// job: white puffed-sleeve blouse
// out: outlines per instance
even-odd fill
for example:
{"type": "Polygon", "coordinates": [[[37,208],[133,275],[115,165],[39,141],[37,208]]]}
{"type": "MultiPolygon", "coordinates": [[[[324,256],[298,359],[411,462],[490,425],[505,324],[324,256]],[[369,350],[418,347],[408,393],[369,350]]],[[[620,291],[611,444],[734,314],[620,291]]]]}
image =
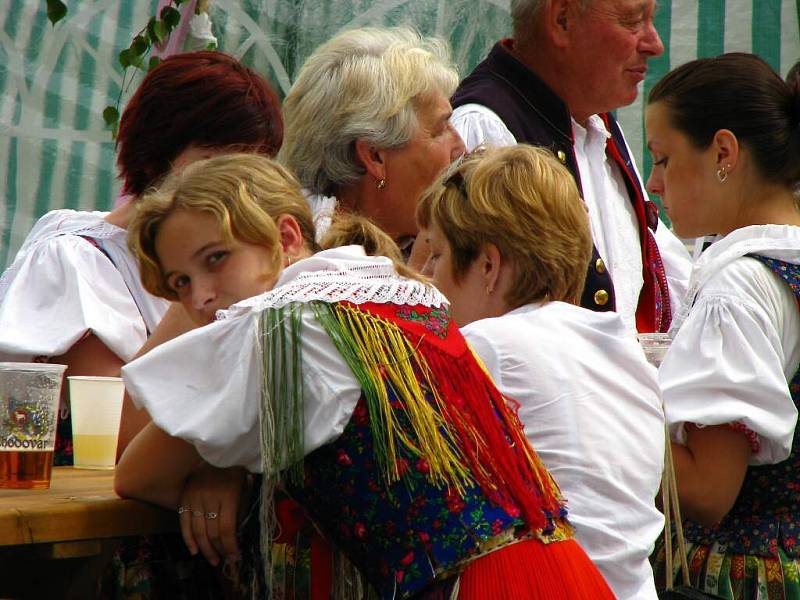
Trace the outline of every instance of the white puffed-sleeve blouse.
{"type": "Polygon", "coordinates": [[[790,288],[765,265],[747,254],[757,254],[800,265],[800,227],[764,225],[746,227],[733,232],[711,245],[699,258],[693,269],[686,301],[672,324],[673,342],[660,368],[659,375],[667,418],[673,439],[685,444],[685,423],[692,423],[703,426],[740,423],[758,436],[758,448],[751,458],[751,464],[773,464],[784,460],[790,452],[798,412],[789,394],[788,383],[800,365],[800,316],[796,299],[790,288]]]}

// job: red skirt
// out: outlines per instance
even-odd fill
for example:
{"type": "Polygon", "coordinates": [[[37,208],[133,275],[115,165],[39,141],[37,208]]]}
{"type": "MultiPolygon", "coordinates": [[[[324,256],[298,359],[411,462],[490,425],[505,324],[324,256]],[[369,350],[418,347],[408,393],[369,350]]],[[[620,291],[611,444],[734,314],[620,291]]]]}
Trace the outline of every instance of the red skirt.
{"type": "Polygon", "coordinates": [[[572,539],[545,544],[538,540],[533,539],[517,543],[491,553],[469,564],[461,574],[459,588],[458,600],[482,600],[497,599],[532,600],[599,600],[616,598],[601,574],[577,542],[572,539]]]}

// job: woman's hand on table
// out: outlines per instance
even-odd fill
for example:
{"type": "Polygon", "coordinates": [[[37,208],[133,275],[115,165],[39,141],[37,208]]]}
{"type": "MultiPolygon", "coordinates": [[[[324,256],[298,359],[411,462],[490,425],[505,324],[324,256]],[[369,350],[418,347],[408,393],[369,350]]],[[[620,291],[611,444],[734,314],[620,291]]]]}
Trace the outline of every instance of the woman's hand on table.
{"type": "Polygon", "coordinates": [[[248,479],[247,471],[239,467],[234,467],[222,469],[206,464],[193,473],[187,480],[181,495],[179,507],[180,523],[183,538],[192,556],[200,552],[214,566],[218,565],[221,559],[227,558],[237,560],[239,552],[237,539],[238,517],[240,504],[248,479]]]}

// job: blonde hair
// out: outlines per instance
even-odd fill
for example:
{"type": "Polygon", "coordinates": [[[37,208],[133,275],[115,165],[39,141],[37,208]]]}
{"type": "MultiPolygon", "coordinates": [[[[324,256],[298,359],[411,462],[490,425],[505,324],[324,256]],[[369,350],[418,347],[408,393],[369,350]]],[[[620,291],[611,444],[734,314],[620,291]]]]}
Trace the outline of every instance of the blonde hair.
{"type": "Polygon", "coordinates": [[[567,169],[546,149],[523,145],[494,149],[466,158],[463,163],[429,189],[419,205],[417,214],[421,227],[438,226],[449,243],[453,260],[453,277],[459,282],[485,244],[490,242],[496,245],[502,257],[513,265],[514,279],[505,300],[514,307],[536,301],[558,300],[577,304],[583,289],[587,264],[591,258],[592,245],[588,216],[573,178],[567,169]]]}
{"type": "Polygon", "coordinates": [[[343,32],[318,48],[306,61],[284,102],[284,141],[278,159],[295,173],[304,187],[316,194],[336,194],[336,187],[356,182],[365,172],[355,153],[355,141],[361,140],[382,149],[401,147],[410,140],[417,125],[416,109],[438,92],[449,98],[457,87],[459,76],[451,60],[447,43],[437,38],[426,38],[408,28],[363,28],[343,32]]]}
{"type": "Polygon", "coordinates": [[[218,220],[224,241],[237,240],[263,246],[269,250],[276,271],[280,268],[281,253],[276,219],[283,215],[292,216],[298,223],[305,243],[312,251],[317,248],[314,241],[315,231],[310,209],[298,183],[290,172],[273,160],[254,154],[230,154],[199,161],[168,177],[161,186],[150,191],[139,201],[136,214],[129,227],[128,246],[139,261],[143,285],[150,294],[177,301],[177,296],[166,283],[160,261],[155,250],[155,241],[160,227],[171,214],[179,210],[196,210],[212,214],[218,220]]]}
{"type": "Polygon", "coordinates": [[[375,224],[367,218],[353,213],[337,213],[333,217],[330,225],[320,242],[321,249],[326,249],[355,244],[363,247],[366,255],[371,256],[383,256],[389,258],[392,262],[396,272],[402,277],[413,279],[429,283],[428,280],[405,264],[401,250],[393,239],[375,224]]]}

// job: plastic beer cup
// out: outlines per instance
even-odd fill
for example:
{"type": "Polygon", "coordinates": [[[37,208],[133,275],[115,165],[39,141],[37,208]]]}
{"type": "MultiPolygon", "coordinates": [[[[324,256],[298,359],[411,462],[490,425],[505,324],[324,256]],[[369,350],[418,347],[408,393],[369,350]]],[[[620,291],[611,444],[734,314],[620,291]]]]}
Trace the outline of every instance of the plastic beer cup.
{"type": "Polygon", "coordinates": [[[50,487],[61,387],[66,365],[43,363],[0,363],[0,467],[0,488],[22,488],[45,489],[50,487]]]}
{"type": "Polygon", "coordinates": [[[113,469],[115,465],[118,436],[124,393],[124,385],[121,378],[112,377],[68,376],[69,384],[73,442],[73,459],[75,468],[96,469],[113,469]]]}
{"type": "Polygon", "coordinates": [[[669,334],[665,333],[645,333],[643,334],[638,334],[638,339],[646,358],[650,364],[658,368],[663,360],[670,345],[671,341],[669,334]]]}

